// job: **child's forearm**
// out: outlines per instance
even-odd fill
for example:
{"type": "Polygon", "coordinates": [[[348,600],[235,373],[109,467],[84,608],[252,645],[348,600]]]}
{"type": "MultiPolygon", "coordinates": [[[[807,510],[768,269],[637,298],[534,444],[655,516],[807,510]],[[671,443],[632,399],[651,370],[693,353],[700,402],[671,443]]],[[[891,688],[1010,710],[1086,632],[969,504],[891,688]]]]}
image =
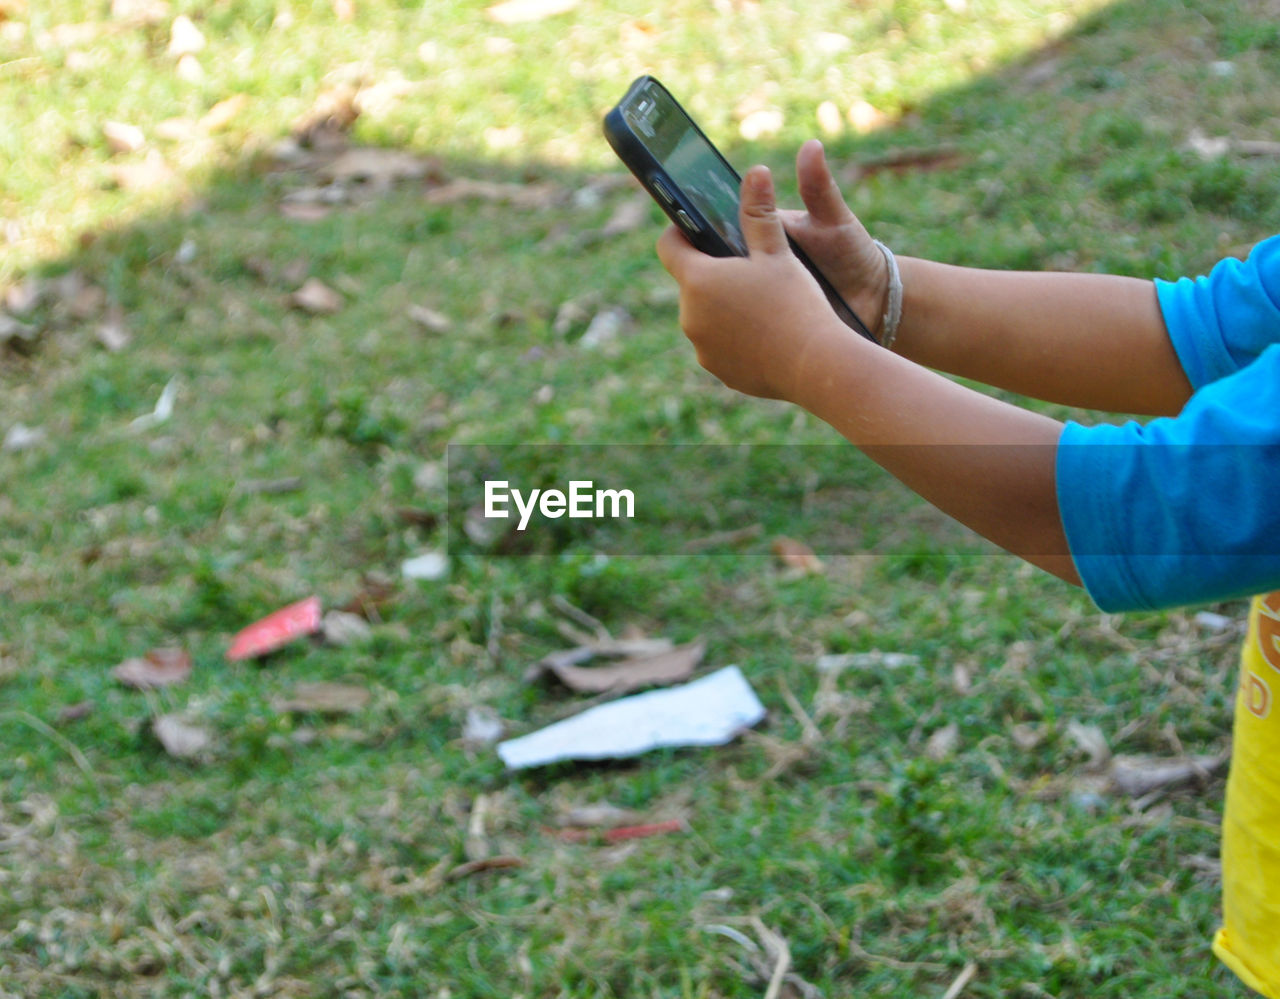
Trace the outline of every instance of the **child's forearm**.
{"type": "Polygon", "coordinates": [[[1190,386],[1169,340],[1151,281],[1096,274],[1000,272],[957,267],[904,256],[899,259],[904,289],[903,315],[893,350],[922,364],[1044,400],[1113,411],[1153,414],[1175,414],[1190,395],[1190,386]]]}
{"type": "Polygon", "coordinates": [[[801,392],[792,400],[824,420],[893,475],[943,511],[1000,546],[1070,582],[1079,583],[1062,528],[1056,493],[1055,460],[1061,425],[1053,419],[989,398],[850,335],[842,338],[818,337],[802,361],[801,392]]]}

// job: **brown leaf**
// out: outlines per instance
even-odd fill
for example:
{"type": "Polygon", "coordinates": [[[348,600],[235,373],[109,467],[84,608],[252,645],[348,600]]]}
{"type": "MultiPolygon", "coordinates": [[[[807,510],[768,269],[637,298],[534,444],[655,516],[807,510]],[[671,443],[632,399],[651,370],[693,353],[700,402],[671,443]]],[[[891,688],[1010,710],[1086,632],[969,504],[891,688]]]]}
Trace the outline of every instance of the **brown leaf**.
{"type": "Polygon", "coordinates": [[[112,669],[111,674],[118,682],[134,689],[145,690],[171,686],[186,681],[192,672],[193,664],[191,656],[182,648],[157,648],[148,652],[144,658],[128,658],[112,669]]]}
{"type": "Polygon", "coordinates": [[[612,828],[636,824],[642,821],[644,817],[641,813],[607,803],[597,803],[570,807],[557,816],[557,823],[560,827],[585,828],[612,828]]]}
{"type": "Polygon", "coordinates": [[[85,700],[64,707],[58,712],[57,721],[59,725],[68,724],[88,716],[95,708],[94,702],[85,700]]]}
{"type": "Polygon", "coordinates": [[[652,203],[648,196],[636,196],[628,199],[620,203],[599,232],[600,238],[607,239],[636,230],[648,222],[652,203]]]}
{"type": "Polygon", "coordinates": [[[700,639],[660,653],[627,659],[611,665],[598,667],[584,667],[561,661],[546,661],[545,667],[569,688],[580,693],[604,693],[619,694],[644,687],[664,685],[680,682],[688,678],[701,660],[705,650],[705,640],[700,639]]]}
{"type": "Polygon", "coordinates": [[[505,0],[486,9],[486,14],[488,18],[502,25],[533,22],[569,12],[578,5],[579,0],[505,0]]]}
{"type": "Polygon", "coordinates": [[[1128,756],[1114,758],[1111,764],[1109,775],[1110,784],[1114,790],[1132,797],[1139,797],[1164,788],[1204,780],[1223,767],[1227,761],[1227,757],[1203,756],[1166,759],[1128,756]]]}
{"type": "Polygon", "coordinates": [[[453,327],[453,320],[445,314],[429,307],[411,303],[407,312],[409,319],[420,326],[428,332],[436,334],[444,334],[450,332],[453,327]]]}
{"type": "Polygon", "coordinates": [[[345,714],[358,712],[369,703],[372,694],[366,688],[349,684],[324,682],[299,683],[294,689],[291,697],[274,700],[271,705],[279,713],[345,714]]]}
{"type": "Polygon", "coordinates": [[[96,339],[106,350],[113,353],[124,349],[131,342],[131,336],[125,324],[123,311],[116,307],[109,309],[107,315],[95,330],[96,339]]]}
{"type": "Polygon", "coordinates": [[[140,151],[146,144],[146,138],[141,128],[131,124],[115,121],[106,121],[102,127],[103,136],[111,153],[116,155],[140,151]]]}
{"type": "Polygon", "coordinates": [[[199,120],[199,127],[209,133],[217,132],[224,128],[248,106],[250,99],[247,94],[239,93],[214,104],[199,120]]]}
{"type": "Polygon", "coordinates": [[[170,756],[181,759],[189,759],[200,756],[212,743],[212,738],[206,729],[189,724],[175,715],[162,715],[155,718],[152,724],[153,733],[170,756]]]}
{"type": "Polygon", "coordinates": [[[332,204],[283,202],[280,207],[281,214],[291,220],[303,222],[314,222],[323,220],[332,214],[333,208],[332,204]]]}
{"type": "Polygon", "coordinates": [[[425,201],[434,205],[447,205],[473,200],[507,203],[519,208],[542,209],[554,207],[566,199],[566,192],[557,185],[548,182],[527,184],[507,183],[461,178],[443,184],[427,192],[425,201]]]}
{"type": "Polygon", "coordinates": [[[345,149],[319,170],[321,176],[335,183],[362,182],[382,189],[398,181],[419,179],[438,174],[439,166],[434,160],[403,150],[381,147],[362,146],[345,149]]]}
{"type": "Polygon", "coordinates": [[[343,611],[331,610],[324,615],[321,627],[321,632],[326,643],[339,646],[353,645],[368,640],[372,634],[370,627],[364,618],[360,615],[343,611]]]}
{"type": "Polygon", "coordinates": [[[857,134],[866,134],[884,126],[889,122],[889,116],[865,100],[861,99],[854,102],[848,110],[847,117],[850,124],[857,134]]]}
{"type": "Polygon", "coordinates": [[[358,90],[352,86],[344,85],[321,93],[312,108],[295,126],[292,132],[294,140],[302,147],[320,150],[331,150],[341,148],[346,145],[346,136],[360,113],[356,100],[358,90]]]}
{"type": "Polygon", "coordinates": [[[340,310],[345,303],[341,295],[318,279],[310,277],[301,287],[290,296],[290,304],[297,308],[310,314],[332,314],[340,310]]]}
{"type": "Polygon", "coordinates": [[[339,609],[359,615],[368,620],[377,622],[381,620],[382,611],[388,609],[395,600],[398,590],[396,582],[392,579],[376,573],[370,573],[363,576],[361,588],[357,594],[339,609]]]}
{"type": "Polygon", "coordinates": [[[797,570],[805,574],[821,574],[824,570],[824,564],[807,544],[781,535],[773,541],[771,547],[773,553],[784,566],[797,570]]]}
{"type": "Polygon", "coordinates": [[[112,169],[113,178],[118,187],[126,191],[150,191],[167,185],[175,178],[175,173],[157,149],[151,149],[143,160],[137,162],[120,164],[112,169]]]}
{"type": "Polygon", "coordinates": [[[925,746],[925,755],[930,759],[937,761],[942,761],[953,755],[959,743],[960,732],[957,723],[951,722],[932,733],[925,746]]]}

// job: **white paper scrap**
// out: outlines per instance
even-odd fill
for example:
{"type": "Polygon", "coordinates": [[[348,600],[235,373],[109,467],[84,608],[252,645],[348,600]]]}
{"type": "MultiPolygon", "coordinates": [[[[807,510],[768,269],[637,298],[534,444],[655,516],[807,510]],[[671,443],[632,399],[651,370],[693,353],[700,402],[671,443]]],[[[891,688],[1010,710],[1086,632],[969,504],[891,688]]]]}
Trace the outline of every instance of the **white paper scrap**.
{"type": "Polygon", "coordinates": [[[591,760],[634,756],[659,747],[722,745],[732,740],[739,732],[760,722],[766,711],[737,666],[730,666],[681,686],[647,692],[606,703],[522,737],[497,744],[498,754],[509,769],[521,769],[569,759],[591,760]]]}

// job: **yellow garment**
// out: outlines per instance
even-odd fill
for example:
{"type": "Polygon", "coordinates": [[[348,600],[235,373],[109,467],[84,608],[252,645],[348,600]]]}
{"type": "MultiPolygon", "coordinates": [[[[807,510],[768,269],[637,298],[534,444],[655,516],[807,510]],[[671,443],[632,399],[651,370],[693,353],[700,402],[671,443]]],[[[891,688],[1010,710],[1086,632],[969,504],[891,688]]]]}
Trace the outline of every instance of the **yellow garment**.
{"type": "Polygon", "coordinates": [[[1225,808],[1222,849],[1224,923],[1214,939],[1214,952],[1251,988],[1270,999],[1280,999],[1280,702],[1280,591],[1253,599],[1246,642],[1242,654],[1241,682],[1236,701],[1232,758],[1225,808]]]}

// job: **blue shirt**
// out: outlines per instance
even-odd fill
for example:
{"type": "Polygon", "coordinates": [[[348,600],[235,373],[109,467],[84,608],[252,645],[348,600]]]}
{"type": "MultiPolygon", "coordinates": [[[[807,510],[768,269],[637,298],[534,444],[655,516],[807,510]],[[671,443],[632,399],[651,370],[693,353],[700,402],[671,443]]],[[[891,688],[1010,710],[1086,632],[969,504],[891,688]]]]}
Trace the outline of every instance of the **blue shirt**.
{"type": "Polygon", "coordinates": [[[1100,608],[1110,611],[1161,607],[1226,599],[1280,588],[1280,235],[1259,243],[1244,261],[1225,259],[1206,277],[1156,282],[1159,302],[1172,343],[1195,392],[1179,415],[1138,424],[1086,426],[1068,422],[1060,438],[1057,457],[1058,503],[1070,550],[1086,589],[1100,608]]]}

